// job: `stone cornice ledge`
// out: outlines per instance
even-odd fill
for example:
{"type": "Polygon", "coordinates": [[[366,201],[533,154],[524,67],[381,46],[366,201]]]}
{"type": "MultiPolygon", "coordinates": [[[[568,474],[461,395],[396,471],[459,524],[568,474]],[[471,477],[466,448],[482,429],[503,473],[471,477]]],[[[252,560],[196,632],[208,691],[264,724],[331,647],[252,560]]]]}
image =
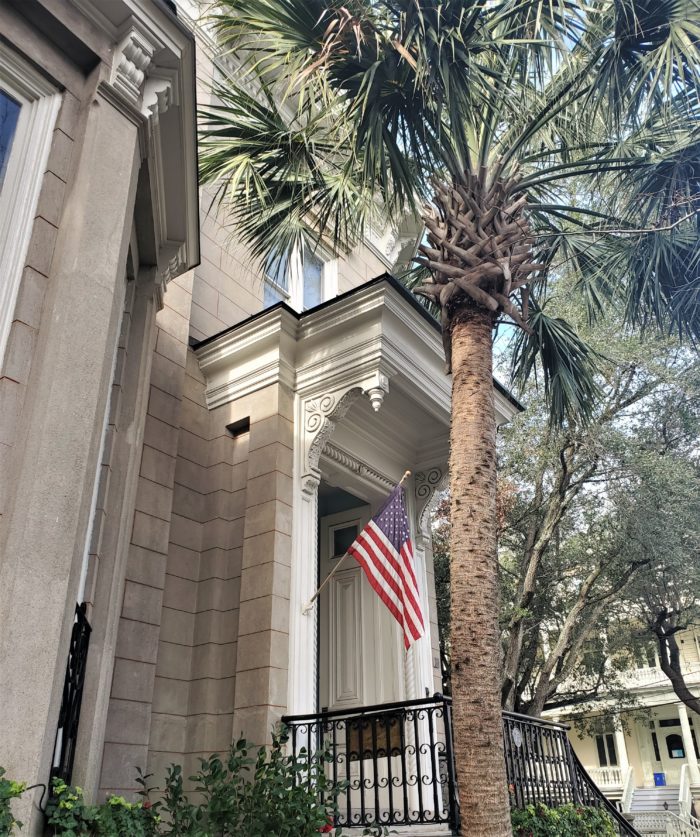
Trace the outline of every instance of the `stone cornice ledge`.
{"type": "Polygon", "coordinates": [[[282,306],[271,310],[231,331],[226,332],[194,351],[206,380],[205,396],[208,408],[212,409],[276,383],[282,383],[291,388],[295,386],[295,346],[298,330],[298,323],[294,314],[282,306]]]}

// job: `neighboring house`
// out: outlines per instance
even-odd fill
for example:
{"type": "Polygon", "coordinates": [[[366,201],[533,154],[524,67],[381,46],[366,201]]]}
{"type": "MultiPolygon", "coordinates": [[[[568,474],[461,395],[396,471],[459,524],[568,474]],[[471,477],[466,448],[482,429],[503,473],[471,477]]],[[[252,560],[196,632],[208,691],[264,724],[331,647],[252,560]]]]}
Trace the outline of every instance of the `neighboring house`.
{"type": "MultiPolygon", "coordinates": [[[[16,779],[47,783],[51,771],[85,787],[88,796],[134,791],[137,766],[160,776],[173,760],[192,770],[199,756],[225,750],[238,734],[263,744],[280,716],[415,699],[439,690],[440,678],[428,508],[447,470],[450,396],[439,329],[423,308],[387,274],[403,243],[387,228],[349,254],[322,250],[303,261],[260,269],[216,218],[198,209],[195,128],[195,38],[187,11],[163,0],[3,0],[0,4],[1,256],[0,383],[0,697],[3,709],[0,763],[16,779]],[[398,628],[352,563],[338,572],[310,613],[302,609],[345,548],[407,468],[414,472],[407,486],[419,585],[428,620],[426,635],[404,654],[398,628]]],[[[197,97],[205,103],[214,73],[214,44],[200,31],[197,36],[197,97]]],[[[494,385],[498,423],[506,422],[520,406],[502,387],[494,385]]],[[[26,804],[18,813],[30,834],[38,833],[41,817],[26,804]]]]}
{"type": "MultiPolygon", "coordinates": [[[[621,685],[629,690],[636,700],[636,709],[622,713],[624,724],[616,723],[615,707],[603,698],[582,710],[580,706],[543,713],[564,723],[575,714],[602,721],[599,734],[581,737],[572,729],[570,737],[574,750],[589,774],[609,798],[616,801],[623,811],[635,813],[635,826],[641,828],[669,828],[668,834],[677,833],[677,816],[689,823],[695,803],[695,813],[700,813],[700,717],[677,699],[667,678],[662,672],[654,655],[650,653],[646,666],[624,672],[621,676],[621,685]],[[606,730],[605,715],[610,718],[606,730]]],[[[690,629],[679,635],[683,671],[687,685],[695,695],[700,695],[700,632],[690,629]]],[[[695,821],[695,827],[700,834],[700,822],[695,821]]]]}

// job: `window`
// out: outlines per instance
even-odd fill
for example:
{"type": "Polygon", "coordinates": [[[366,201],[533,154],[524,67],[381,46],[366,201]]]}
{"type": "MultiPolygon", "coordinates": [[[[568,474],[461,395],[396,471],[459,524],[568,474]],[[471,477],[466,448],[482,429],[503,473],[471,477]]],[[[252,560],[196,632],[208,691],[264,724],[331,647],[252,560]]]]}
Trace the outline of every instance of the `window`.
{"type": "Polygon", "coordinates": [[[0,189],[3,183],[17,126],[21,105],[13,98],[2,89],[0,87],[0,189]]]}
{"type": "Polygon", "coordinates": [[[682,738],[679,734],[672,734],[666,737],[666,741],[667,749],[669,757],[673,759],[680,759],[685,758],[685,751],[682,738]]]}
{"type": "Polygon", "coordinates": [[[338,558],[344,556],[347,551],[357,537],[358,533],[358,528],[357,524],[352,524],[346,526],[334,527],[333,532],[333,558],[338,558]]]}
{"type": "Polygon", "coordinates": [[[51,145],[52,133],[61,98],[55,87],[10,48],[0,42],[0,278],[0,368],[2,363],[11,325],[37,204],[51,145]]]}
{"type": "Polygon", "coordinates": [[[617,766],[618,762],[615,744],[614,735],[610,733],[599,735],[596,736],[596,744],[598,752],[599,763],[601,767],[610,766],[617,766]]]}
{"type": "Polygon", "coordinates": [[[335,273],[335,261],[319,250],[315,251],[305,247],[303,254],[298,250],[294,250],[291,255],[274,255],[269,258],[265,267],[264,306],[268,307],[282,300],[298,311],[308,310],[320,304],[337,293],[337,279],[335,273]]]}

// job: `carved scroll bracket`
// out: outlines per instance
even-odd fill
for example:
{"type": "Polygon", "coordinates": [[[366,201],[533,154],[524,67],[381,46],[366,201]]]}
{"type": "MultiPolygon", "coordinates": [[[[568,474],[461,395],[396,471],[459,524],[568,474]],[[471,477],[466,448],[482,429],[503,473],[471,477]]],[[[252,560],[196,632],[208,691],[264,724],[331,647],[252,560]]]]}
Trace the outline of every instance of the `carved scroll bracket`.
{"type": "Polygon", "coordinates": [[[414,478],[416,507],[417,533],[418,537],[430,537],[430,514],[435,496],[447,486],[448,472],[448,467],[446,463],[441,463],[436,465],[416,471],[414,478]]]}
{"type": "Polygon", "coordinates": [[[338,422],[343,418],[356,399],[364,394],[368,396],[374,410],[379,410],[389,387],[389,377],[383,373],[377,372],[361,381],[353,382],[333,390],[308,396],[302,403],[303,437],[303,458],[302,487],[305,494],[312,494],[317,490],[320,480],[319,459],[325,445],[332,435],[338,422]]]}

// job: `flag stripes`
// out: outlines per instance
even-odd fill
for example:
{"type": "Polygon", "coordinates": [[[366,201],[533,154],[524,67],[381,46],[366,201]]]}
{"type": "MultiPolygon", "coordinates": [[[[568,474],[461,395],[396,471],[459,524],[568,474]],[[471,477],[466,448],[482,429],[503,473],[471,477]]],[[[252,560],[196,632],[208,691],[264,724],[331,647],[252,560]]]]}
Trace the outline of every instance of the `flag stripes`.
{"type": "Polygon", "coordinates": [[[380,511],[360,533],[348,550],[361,566],[370,584],[402,628],[405,648],[424,634],[424,625],[417,582],[413,562],[413,551],[404,504],[403,489],[398,486],[380,511]]]}

